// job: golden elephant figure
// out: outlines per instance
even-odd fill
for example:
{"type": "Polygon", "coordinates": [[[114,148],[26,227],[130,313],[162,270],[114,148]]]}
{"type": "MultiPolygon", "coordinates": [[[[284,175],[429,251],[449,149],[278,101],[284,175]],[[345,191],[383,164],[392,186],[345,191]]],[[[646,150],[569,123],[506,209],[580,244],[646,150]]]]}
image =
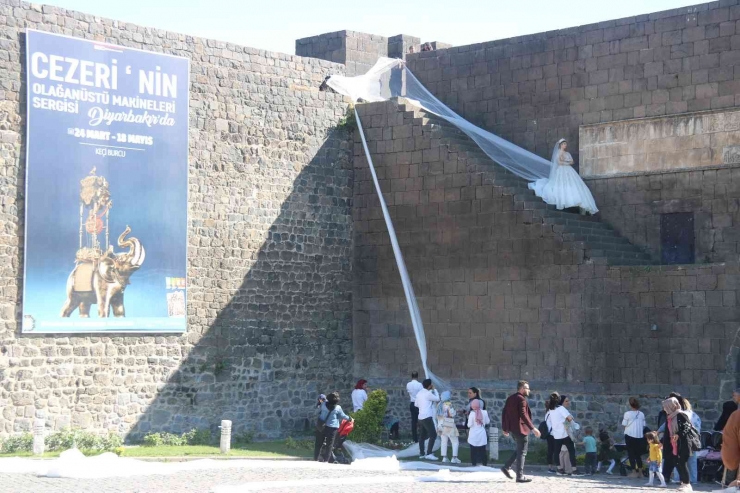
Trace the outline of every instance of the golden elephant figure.
{"type": "Polygon", "coordinates": [[[118,246],[123,248],[128,247],[128,252],[114,254],[112,245],[97,259],[89,261],[79,261],[69,277],[67,283],[67,299],[62,309],[61,317],[70,317],[75,309],[79,309],[79,316],[85,318],[89,317],[91,304],[98,304],[98,317],[103,318],[108,317],[112,310],[114,317],[125,317],[124,296],[125,289],[132,274],[140,268],[145,258],[145,250],[140,241],[133,237],[126,239],[131,230],[128,225],[118,239],[118,246]]]}

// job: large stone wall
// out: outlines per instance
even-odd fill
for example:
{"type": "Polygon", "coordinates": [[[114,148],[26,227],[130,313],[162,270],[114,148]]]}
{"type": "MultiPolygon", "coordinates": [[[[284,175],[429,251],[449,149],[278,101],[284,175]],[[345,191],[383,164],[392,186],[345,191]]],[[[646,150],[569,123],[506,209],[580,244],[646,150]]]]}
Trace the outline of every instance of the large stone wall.
{"type": "MultiPolygon", "coordinates": [[[[430,368],[460,390],[474,384],[495,395],[499,405],[519,378],[528,379],[542,397],[554,389],[573,395],[586,424],[615,424],[630,393],[645,397],[654,412],[660,399],[675,389],[695,401],[705,418],[716,417],[718,402],[729,397],[735,383],[740,309],[736,302],[740,279],[738,263],[682,266],[610,266],[593,262],[559,225],[543,220],[541,205],[531,193],[519,195],[492,162],[472,159],[448,128],[423,119],[423,115],[393,101],[358,106],[378,175],[417,296],[426,333],[430,368]]],[[[362,148],[356,137],[354,202],[355,236],[354,335],[355,375],[391,389],[396,412],[404,417],[404,377],[421,367],[400,280],[362,148]]]]}
{"type": "Polygon", "coordinates": [[[657,261],[661,257],[661,215],[673,213],[693,213],[693,232],[695,239],[695,262],[700,263],[723,262],[737,262],[740,251],[740,168],[735,168],[672,172],[658,174],[590,179],[586,181],[592,192],[600,210],[601,217],[632,242],[649,250],[657,261]]]}
{"type": "Polygon", "coordinates": [[[581,160],[579,170],[583,178],[654,174],[668,171],[691,170],[737,166],[740,162],[740,110],[729,109],[614,122],[581,126],[579,135],[581,160]]]}
{"type": "Polygon", "coordinates": [[[548,158],[555,141],[564,136],[571,142],[571,152],[578,151],[579,125],[732,107],[740,102],[740,30],[737,26],[740,10],[737,0],[724,0],[667,11],[608,21],[560,30],[412,55],[407,58],[408,66],[428,89],[465,118],[517,144],[548,158]]]}
{"type": "Polygon", "coordinates": [[[317,392],[329,388],[350,388],[345,379],[351,371],[351,152],[347,134],[334,128],[347,109],[340,95],[317,91],[326,73],[341,72],[344,67],[323,61],[279,54],[90,16],[54,7],[4,0],[0,1],[0,181],[2,265],[0,287],[0,436],[29,429],[34,417],[44,417],[51,430],[70,425],[96,431],[111,430],[139,435],[153,429],[178,431],[216,426],[222,418],[233,419],[236,433],[249,428],[259,437],[286,435],[304,428],[317,392]],[[24,32],[27,27],[187,57],[191,60],[190,117],[190,178],[188,330],[183,336],[79,335],[20,336],[25,129],[24,32]],[[334,371],[324,371],[329,361],[334,371]]]}

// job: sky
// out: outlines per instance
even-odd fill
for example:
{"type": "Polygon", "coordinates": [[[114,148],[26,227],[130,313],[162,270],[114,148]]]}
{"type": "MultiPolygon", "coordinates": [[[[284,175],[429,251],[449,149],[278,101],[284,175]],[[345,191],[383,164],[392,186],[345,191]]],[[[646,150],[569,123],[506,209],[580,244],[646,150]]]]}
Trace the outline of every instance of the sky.
{"type": "Polygon", "coordinates": [[[99,16],[186,34],[229,42],[254,48],[293,54],[296,39],[344,29],[386,36],[405,34],[419,37],[424,41],[441,41],[458,46],[570,27],[693,5],[699,2],[683,0],[633,0],[607,1],[581,0],[521,0],[517,2],[509,0],[373,0],[368,2],[304,0],[82,0],[44,0],[44,3],[99,16]]]}

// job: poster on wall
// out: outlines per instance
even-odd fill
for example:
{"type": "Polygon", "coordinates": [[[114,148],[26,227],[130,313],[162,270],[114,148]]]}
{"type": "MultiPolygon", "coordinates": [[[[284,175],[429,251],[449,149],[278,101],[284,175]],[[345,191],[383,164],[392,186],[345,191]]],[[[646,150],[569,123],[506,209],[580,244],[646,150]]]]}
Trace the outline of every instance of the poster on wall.
{"type": "Polygon", "coordinates": [[[189,59],[39,31],[27,30],[26,41],[27,103],[25,233],[22,333],[60,333],[182,332],[186,331],[189,59]]]}

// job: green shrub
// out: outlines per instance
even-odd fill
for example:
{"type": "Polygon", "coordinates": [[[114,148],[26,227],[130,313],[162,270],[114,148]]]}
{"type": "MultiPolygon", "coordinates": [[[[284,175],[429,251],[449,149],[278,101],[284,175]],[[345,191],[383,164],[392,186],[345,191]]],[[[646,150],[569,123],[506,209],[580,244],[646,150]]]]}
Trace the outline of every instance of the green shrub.
{"type": "Polygon", "coordinates": [[[33,448],[33,435],[30,433],[24,433],[21,435],[13,436],[6,439],[2,442],[2,446],[0,448],[0,452],[6,454],[10,454],[22,452],[31,452],[33,448]]]}
{"type": "Polygon", "coordinates": [[[162,446],[206,445],[211,444],[213,438],[209,429],[199,430],[193,429],[188,432],[181,435],[166,432],[156,433],[151,433],[144,436],[142,445],[151,447],[162,446]]]}
{"type": "Polygon", "coordinates": [[[210,445],[212,440],[211,431],[208,429],[199,430],[193,429],[183,435],[183,439],[185,440],[188,445],[210,445]]]}
{"type": "Polygon", "coordinates": [[[162,446],[162,438],[160,433],[150,433],[145,435],[143,439],[143,446],[152,447],[162,446]]]}
{"type": "Polygon", "coordinates": [[[355,421],[353,430],[349,438],[354,442],[376,444],[381,440],[385,428],[383,424],[383,419],[385,415],[388,401],[387,394],[384,390],[378,389],[369,393],[367,401],[364,403],[363,408],[352,415],[355,421]]]}
{"type": "Polygon", "coordinates": [[[111,451],[123,445],[123,439],[117,433],[111,432],[106,436],[99,435],[85,431],[66,428],[53,433],[45,438],[45,447],[47,451],[64,451],[75,447],[81,450],[98,451],[111,451]]]}
{"type": "Polygon", "coordinates": [[[49,451],[64,451],[75,447],[76,439],[76,432],[70,429],[65,428],[48,435],[45,439],[45,448],[49,451]]]}
{"type": "Polygon", "coordinates": [[[254,433],[250,431],[245,431],[240,434],[233,436],[232,440],[235,446],[240,446],[249,444],[253,442],[254,437],[254,433]]]}

